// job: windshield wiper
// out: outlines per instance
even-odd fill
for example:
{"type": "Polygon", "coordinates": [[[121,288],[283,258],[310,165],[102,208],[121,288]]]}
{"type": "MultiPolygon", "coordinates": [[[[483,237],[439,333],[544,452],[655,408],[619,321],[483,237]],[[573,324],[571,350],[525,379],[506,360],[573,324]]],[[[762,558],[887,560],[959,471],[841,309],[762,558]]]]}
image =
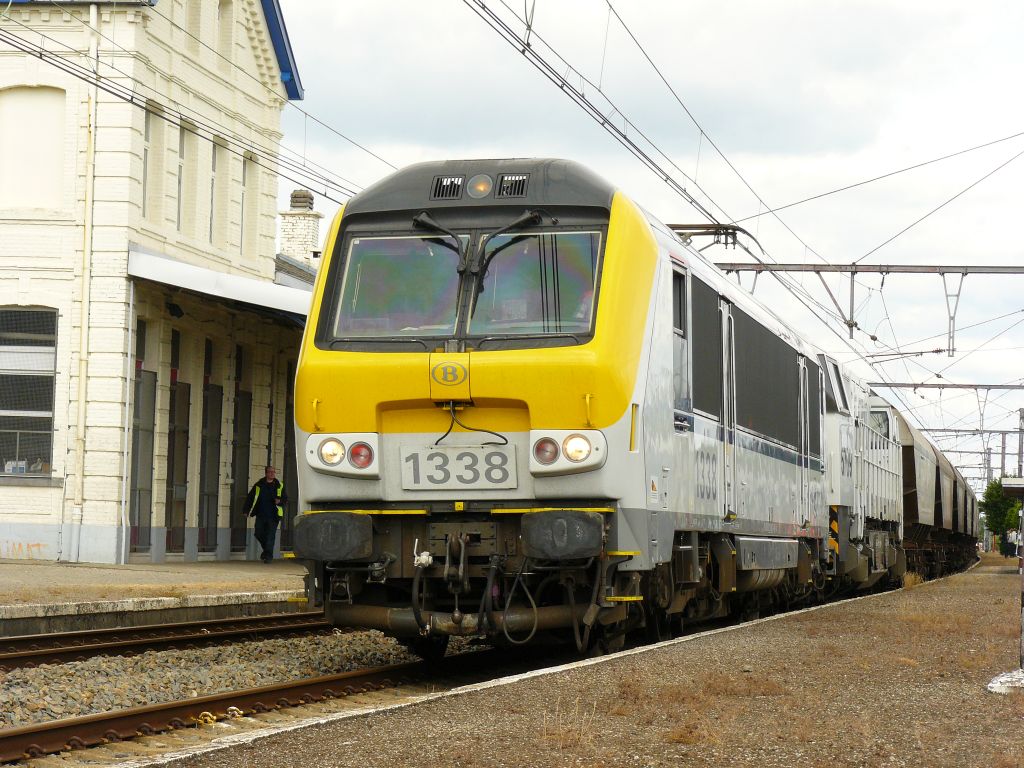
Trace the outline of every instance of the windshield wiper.
{"type": "Polygon", "coordinates": [[[442,233],[452,238],[455,242],[456,246],[456,250],[460,258],[457,270],[460,275],[466,270],[467,266],[468,247],[464,250],[461,238],[451,230],[443,226],[434,220],[427,211],[423,211],[413,217],[412,223],[416,227],[442,233]]]}
{"type": "MultiPolygon", "coordinates": [[[[510,223],[486,235],[481,241],[472,264],[471,272],[476,278],[474,297],[477,297],[483,292],[484,281],[490,264],[499,252],[515,243],[515,239],[496,249],[488,256],[484,258],[487,246],[493,239],[503,234],[529,226],[536,226],[541,223],[543,214],[547,214],[551,218],[552,224],[558,224],[558,219],[545,211],[538,209],[527,210],[510,223]]],[[[477,304],[474,298],[470,318],[475,315],[477,304]]]]}
{"type": "MultiPolygon", "coordinates": [[[[542,214],[540,210],[535,209],[526,211],[509,224],[486,235],[480,243],[471,271],[473,275],[481,273],[480,284],[486,276],[487,269],[496,252],[481,263],[481,259],[490,241],[500,235],[528,226],[535,226],[541,223],[542,214]]],[[[553,224],[558,220],[552,217],[553,224]]]]}
{"type": "Polygon", "coordinates": [[[421,345],[425,349],[431,349],[425,340],[417,337],[410,337],[392,336],[390,337],[341,337],[330,340],[330,349],[336,349],[336,345],[357,344],[393,344],[408,343],[421,345]]]}

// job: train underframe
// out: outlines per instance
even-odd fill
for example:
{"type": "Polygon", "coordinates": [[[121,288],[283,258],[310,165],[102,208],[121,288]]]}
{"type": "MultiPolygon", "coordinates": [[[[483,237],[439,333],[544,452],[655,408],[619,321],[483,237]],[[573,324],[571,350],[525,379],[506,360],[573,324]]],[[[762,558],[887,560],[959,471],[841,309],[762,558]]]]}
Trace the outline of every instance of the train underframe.
{"type": "Polygon", "coordinates": [[[580,505],[580,509],[560,508],[527,513],[486,510],[438,515],[404,515],[401,510],[382,510],[380,515],[337,510],[306,516],[296,531],[298,552],[308,567],[307,589],[314,604],[322,607],[334,626],[374,628],[401,639],[422,656],[442,655],[450,636],[480,637],[497,644],[518,645],[534,642],[573,643],[581,654],[621,648],[628,634],[639,631],[652,641],[680,634],[683,627],[733,616],[749,618],[822,602],[843,593],[899,583],[908,562],[893,529],[882,526],[868,530],[862,543],[836,537],[848,525],[840,508],[832,539],[767,539],[723,532],[676,531],[671,559],[646,570],[630,570],[628,565],[637,554],[607,548],[609,510],[593,511],[595,505],[580,505]],[[346,537],[348,552],[329,551],[341,535],[346,537]],[[352,540],[362,538],[363,545],[353,548],[352,540]]]}

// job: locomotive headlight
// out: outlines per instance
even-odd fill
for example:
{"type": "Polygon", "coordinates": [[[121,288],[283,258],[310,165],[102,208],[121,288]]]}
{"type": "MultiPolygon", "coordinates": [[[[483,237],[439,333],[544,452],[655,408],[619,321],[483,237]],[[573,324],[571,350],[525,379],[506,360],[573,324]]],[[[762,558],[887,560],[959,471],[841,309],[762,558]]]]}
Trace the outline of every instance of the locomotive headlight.
{"type": "Polygon", "coordinates": [[[330,466],[335,466],[341,463],[345,455],[345,449],[343,444],[338,440],[334,438],[329,438],[321,443],[319,447],[319,454],[321,461],[330,466]]]}
{"type": "Polygon", "coordinates": [[[470,179],[467,186],[467,190],[470,197],[474,199],[480,199],[486,196],[491,192],[493,185],[493,180],[488,174],[477,174],[470,179]]]}
{"type": "Polygon", "coordinates": [[[559,456],[559,447],[557,442],[549,437],[545,437],[536,442],[533,449],[536,460],[541,464],[546,466],[551,464],[557,460],[559,456]]]}
{"type": "Polygon", "coordinates": [[[562,448],[564,454],[567,459],[573,462],[581,462],[585,460],[590,456],[592,449],[590,441],[584,436],[580,434],[574,434],[569,436],[564,440],[562,448]]]}

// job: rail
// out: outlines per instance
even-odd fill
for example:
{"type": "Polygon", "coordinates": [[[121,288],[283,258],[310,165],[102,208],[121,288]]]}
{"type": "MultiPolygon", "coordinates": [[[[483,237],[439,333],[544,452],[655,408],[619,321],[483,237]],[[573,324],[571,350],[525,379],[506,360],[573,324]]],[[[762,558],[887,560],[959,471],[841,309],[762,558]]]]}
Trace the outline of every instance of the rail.
{"type": "Polygon", "coordinates": [[[78,717],[45,722],[0,731],[0,762],[35,758],[69,749],[80,749],[152,734],[171,729],[188,727],[230,718],[395,686],[411,680],[428,669],[423,662],[411,662],[284,683],[78,717]]]}
{"type": "Polygon", "coordinates": [[[101,655],[129,655],[149,650],[182,649],[200,647],[249,638],[258,639],[331,631],[331,626],[320,612],[296,613],[162,624],[139,627],[92,630],[52,634],[6,637],[0,639],[0,671],[80,660],[101,655]]]}

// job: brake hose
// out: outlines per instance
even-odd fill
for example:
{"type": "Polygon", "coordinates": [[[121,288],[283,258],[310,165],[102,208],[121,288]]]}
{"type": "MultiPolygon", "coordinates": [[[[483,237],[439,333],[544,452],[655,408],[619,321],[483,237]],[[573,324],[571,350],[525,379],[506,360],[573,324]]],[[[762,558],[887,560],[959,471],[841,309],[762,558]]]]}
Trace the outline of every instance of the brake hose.
{"type": "Polygon", "coordinates": [[[507,626],[507,612],[510,606],[512,598],[517,587],[521,582],[521,578],[525,569],[527,558],[524,557],[518,572],[511,588],[508,593],[502,615],[502,630],[505,637],[512,645],[523,645],[529,642],[535,634],[539,625],[539,614],[537,605],[525,582],[522,582],[523,590],[532,607],[533,613],[533,625],[527,636],[521,640],[516,640],[510,636],[507,626]]]}

